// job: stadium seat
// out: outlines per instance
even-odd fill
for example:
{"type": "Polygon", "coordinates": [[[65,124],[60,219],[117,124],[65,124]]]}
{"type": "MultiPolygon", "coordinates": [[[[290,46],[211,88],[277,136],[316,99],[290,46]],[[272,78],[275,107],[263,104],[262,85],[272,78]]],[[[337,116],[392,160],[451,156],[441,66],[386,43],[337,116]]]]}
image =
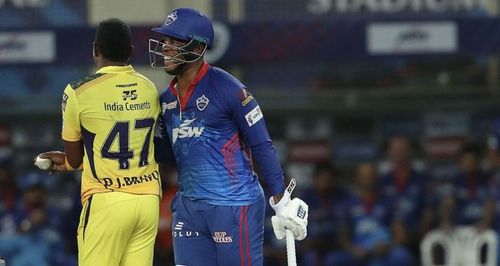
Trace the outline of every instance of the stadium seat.
{"type": "Polygon", "coordinates": [[[456,228],[450,233],[440,230],[435,230],[430,232],[426,235],[421,243],[422,265],[425,266],[495,266],[497,258],[497,238],[496,233],[492,230],[487,230],[478,234],[474,227],[462,226],[456,228]],[[443,264],[437,261],[434,252],[436,247],[441,247],[444,253],[443,264]],[[484,251],[483,247],[487,248],[484,251]]]}

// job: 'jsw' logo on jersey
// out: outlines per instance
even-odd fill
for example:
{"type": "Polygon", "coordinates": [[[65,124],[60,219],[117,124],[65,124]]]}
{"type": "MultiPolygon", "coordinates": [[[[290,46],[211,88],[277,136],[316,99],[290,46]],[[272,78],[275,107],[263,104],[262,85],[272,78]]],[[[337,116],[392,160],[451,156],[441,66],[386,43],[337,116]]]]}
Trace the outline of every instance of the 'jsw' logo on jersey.
{"type": "Polygon", "coordinates": [[[195,127],[189,126],[190,124],[196,120],[196,118],[192,119],[186,120],[181,123],[181,124],[178,128],[174,128],[172,134],[172,140],[174,144],[176,142],[178,138],[183,138],[200,137],[204,129],[204,127],[195,127]]]}

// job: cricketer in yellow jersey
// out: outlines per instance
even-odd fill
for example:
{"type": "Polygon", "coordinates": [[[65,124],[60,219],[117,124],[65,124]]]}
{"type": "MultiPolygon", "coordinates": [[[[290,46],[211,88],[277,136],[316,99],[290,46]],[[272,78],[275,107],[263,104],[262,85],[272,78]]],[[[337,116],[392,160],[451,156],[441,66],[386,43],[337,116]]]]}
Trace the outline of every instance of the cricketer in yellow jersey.
{"type": "Polygon", "coordinates": [[[154,158],[153,139],[156,122],[160,111],[157,90],[152,82],[134,70],[127,62],[132,52],[131,33],[128,25],[117,19],[109,19],[100,23],[97,29],[93,49],[94,60],[98,69],[96,73],[67,86],[64,91],[62,105],[63,121],[62,136],[65,152],[52,151],[41,154],[40,158],[48,158],[52,160],[51,172],[83,169],[82,175],[81,194],[83,207],[77,232],[79,255],[78,253],[79,266],[152,266],[154,243],[158,227],[161,187],[158,166],[154,158]]]}

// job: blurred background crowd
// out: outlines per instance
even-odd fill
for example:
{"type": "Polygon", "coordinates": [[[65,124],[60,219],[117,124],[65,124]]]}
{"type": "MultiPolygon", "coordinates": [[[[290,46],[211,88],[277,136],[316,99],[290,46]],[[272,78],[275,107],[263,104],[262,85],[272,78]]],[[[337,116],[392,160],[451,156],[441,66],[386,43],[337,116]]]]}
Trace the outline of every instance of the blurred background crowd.
{"type": "MultiPolygon", "coordinates": [[[[50,175],[33,167],[33,158],[40,152],[62,148],[60,138],[60,100],[66,84],[94,72],[91,50],[95,25],[104,18],[117,17],[131,24],[135,47],[131,62],[137,70],[153,80],[161,92],[169,82],[166,74],[149,68],[148,43],[151,27],[159,25],[171,9],[181,6],[190,6],[202,10],[214,20],[216,41],[207,58],[210,64],[224,68],[242,80],[259,102],[287,177],[298,179],[297,192],[310,206],[308,238],[297,244],[298,265],[388,265],[421,265],[420,245],[427,234],[437,229],[449,232],[462,225],[472,226],[478,234],[490,230],[500,233],[500,17],[498,0],[401,0],[385,1],[363,0],[169,0],[76,0],[2,0],[0,4],[0,169],[0,256],[5,256],[9,266],[47,265],[76,266],[76,228],[81,207],[79,192],[79,173],[50,175]]],[[[176,191],[176,169],[172,168],[162,174],[164,191],[154,265],[173,265],[169,204],[176,191]]],[[[286,265],[285,243],[274,239],[270,219],[266,219],[265,265],[286,265]]]]}

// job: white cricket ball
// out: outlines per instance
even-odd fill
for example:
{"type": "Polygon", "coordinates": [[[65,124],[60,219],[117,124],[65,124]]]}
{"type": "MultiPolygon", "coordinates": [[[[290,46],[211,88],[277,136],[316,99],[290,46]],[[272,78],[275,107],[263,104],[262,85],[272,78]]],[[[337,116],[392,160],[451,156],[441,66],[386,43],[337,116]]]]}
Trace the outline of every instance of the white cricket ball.
{"type": "Polygon", "coordinates": [[[44,158],[40,158],[38,155],[35,160],[34,165],[38,167],[39,169],[44,170],[49,170],[52,165],[52,161],[49,159],[44,158]]]}

